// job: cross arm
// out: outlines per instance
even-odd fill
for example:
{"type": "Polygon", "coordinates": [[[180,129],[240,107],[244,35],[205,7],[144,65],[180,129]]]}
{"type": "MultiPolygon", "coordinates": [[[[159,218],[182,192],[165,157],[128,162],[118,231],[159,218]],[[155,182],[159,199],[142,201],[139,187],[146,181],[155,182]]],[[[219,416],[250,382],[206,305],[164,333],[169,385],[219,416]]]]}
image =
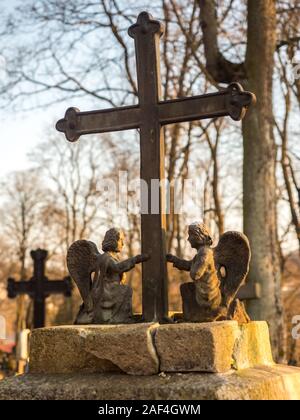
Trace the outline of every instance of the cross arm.
{"type": "Polygon", "coordinates": [[[220,92],[196,96],[188,98],[184,98],[166,101],[159,103],[159,118],[161,124],[169,124],[173,123],[197,120],[207,118],[212,118],[224,116],[229,116],[234,120],[239,120],[243,118],[247,109],[256,99],[254,94],[243,90],[242,86],[237,83],[233,83],[228,86],[228,88],[220,92]]]}
{"type": "Polygon", "coordinates": [[[66,277],[62,280],[51,280],[45,281],[44,285],[44,289],[45,295],[54,294],[63,294],[67,297],[70,297],[72,292],[73,286],[72,281],[70,277],[66,277]]]}
{"type": "Polygon", "coordinates": [[[34,293],[34,283],[32,280],[26,281],[17,281],[13,278],[9,278],[7,282],[7,290],[8,298],[14,298],[19,295],[26,294],[30,295],[31,297],[34,293]]]}
{"type": "MultiPolygon", "coordinates": [[[[7,289],[8,297],[12,299],[19,295],[27,294],[31,297],[34,297],[36,290],[36,281],[32,279],[28,281],[17,281],[13,278],[9,278],[7,282],[7,289]]],[[[62,280],[54,280],[48,281],[46,278],[43,284],[43,291],[45,295],[54,294],[56,293],[63,294],[67,297],[70,297],[73,289],[72,281],[70,277],[66,277],[62,280]]]]}
{"type": "Polygon", "coordinates": [[[65,133],[67,140],[74,142],[79,139],[80,136],[86,134],[100,133],[138,128],[140,124],[140,110],[138,106],[129,106],[127,107],[113,108],[97,111],[81,112],[76,108],[70,108],[65,112],[65,117],[57,122],[56,129],[61,132],[65,133]]]}

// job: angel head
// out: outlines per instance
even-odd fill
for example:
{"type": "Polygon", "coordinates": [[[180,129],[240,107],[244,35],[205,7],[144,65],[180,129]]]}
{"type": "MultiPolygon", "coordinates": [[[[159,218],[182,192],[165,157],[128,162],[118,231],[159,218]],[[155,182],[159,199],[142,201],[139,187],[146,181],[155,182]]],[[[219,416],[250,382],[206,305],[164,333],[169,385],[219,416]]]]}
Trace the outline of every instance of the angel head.
{"type": "Polygon", "coordinates": [[[188,240],[190,243],[192,248],[194,248],[198,249],[202,246],[208,245],[208,246],[212,245],[212,239],[210,235],[210,233],[204,223],[198,222],[193,222],[195,223],[190,224],[188,228],[188,240]]]}
{"type": "Polygon", "coordinates": [[[124,234],[122,230],[114,228],[110,228],[106,233],[104,239],[102,243],[102,250],[105,252],[121,252],[122,249],[124,244],[124,234]]]}

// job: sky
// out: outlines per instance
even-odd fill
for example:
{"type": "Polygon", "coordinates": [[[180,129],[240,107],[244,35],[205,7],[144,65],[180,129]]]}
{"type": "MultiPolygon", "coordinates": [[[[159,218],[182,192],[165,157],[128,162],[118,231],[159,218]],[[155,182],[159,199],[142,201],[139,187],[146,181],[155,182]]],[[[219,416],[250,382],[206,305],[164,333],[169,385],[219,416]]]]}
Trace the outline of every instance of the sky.
{"type": "MultiPolygon", "coordinates": [[[[63,117],[67,108],[73,106],[82,110],[101,109],[109,106],[105,103],[105,107],[99,100],[99,105],[92,101],[89,96],[87,99],[73,100],[68,99],[59,102],[54,105],[41,108],[36,108],[31,111],[21,112],[23,111],[14,112],[10,110],[0,110],[0,180],[3,180],[8,173],[13,171],[27,169],[32,165],[28,158],[28,154],[33,150],[35,146],[44,141],[48,134],[55,131],[55,122],[63,117]]],[[[0,7],[6,12],[12,12],[16,8],[18,4],[22,4],[22,0],[11,0],[8,2],[5,0],[0,0],[0,7]]],[[[5,62],[0,50],[0,80],[6,77],[5,66],[5,62]]],[[[26,98],[26,105],[36,107],[36,103],[33,97],[31,103],[29,98],[26,98]]],[[[49,97],[51,99],[52,92],[44,94],[45,98],[49,97]]],[[[26,107],[24,103],[20,104],[20,109],[26,107]]],[[[61,134],[63,140],[66,138],[61,134]]],[[[21,38],[20,45],[23,43],[21,38]]]]}
{"type": "Polygon", "coordinates": [[[27,169],[30,165],[27,156],[28,152],[32,150],[42,139],[46,130],[47,126],[49,130],[54,119],[54,111],[50,112],[47,110],[39,110],[26,115],[18,114],[5,113],[4,117],[0,119],[0,144],[1,148],[0,159],[0,177],[3,179],[7,173],[17,170],[27,169]]]}
{"type": "MultiPolygon", "coordinates": [[[[50,128],[51,123],[55,118],[55,111],[50,109],[48,110],[40,110],[25,114],[19,113],[14,113],[10,111],[1,111],[0,116],[0,179],[3,180],[6,174],[12,171],[26,169],[30,166],[30,162],[28,161],[27,154],[42,140],[46,127],[50,128]]],[[[11,0],[8,2],[5,0],[0,0],[0,5],[3,11],[12,11],[20,1],[18,0],[11,0]]],[[[6,64],[1,61],[1,52],[0,55],[0,78],[5,76],[4,68],[6,64]]]]}
{"type": "MultiPolygon", "coordinates": [[[[74,106],[82,110],[101,109],[108,106],[101,103],[95,106],[90,97],[85,102],[84,99],[74,102],[67,99],[52,106],[41,109],[36,109],[30,112],[25,113],[0,110],[0,179],[4,179],[6,174],[12,171],[21,170],[29,168],[32,165],[27,156],[39,142],[43,142],[48,133],[55,129],[54,126],[56,121],[63,117],[67,108],[74,106]]],[[[7,13],[13,13],[17,6],[26,4],[21,0],[0,0],[0,6],[4,14],[7,13]]],[[[1,61],[2,56],[0,50],[0,82],[2,77],[5,77],[5,62],[1,61]]],[[[22,37],[19,44],[22,45],[22,37]]],[[[0,16],[0,26],[1,24],[1,14],[0,16]]],[[[129,3],[133,0],[128,0],[129,3]]]]}

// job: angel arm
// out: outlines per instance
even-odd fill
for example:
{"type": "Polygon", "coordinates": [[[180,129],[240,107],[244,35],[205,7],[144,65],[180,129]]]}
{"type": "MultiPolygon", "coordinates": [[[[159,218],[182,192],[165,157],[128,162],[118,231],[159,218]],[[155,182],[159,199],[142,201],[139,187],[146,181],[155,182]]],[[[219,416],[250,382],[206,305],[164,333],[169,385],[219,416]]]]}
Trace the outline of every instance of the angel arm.
{"type": "Polygon", "coordinates": [[[167,261],[173,263],[173,267],[174,267],[182,271],[187,271],[189,272],[191,270],[192,260],[186,260],[182,259],[170,254],[167,254],[166,259],[167,257],[167,261]]]}
{"type": "Polygon", "coordinates": [[[148,255],[141,254],[134,257],[132,257],[120,262],[116,262],[112,260],[110,260],[110,269],[114,272],[118,273],[122,273],[127,272],[134,268],[136,264],[140,263],[149,259],[148,255]]]}

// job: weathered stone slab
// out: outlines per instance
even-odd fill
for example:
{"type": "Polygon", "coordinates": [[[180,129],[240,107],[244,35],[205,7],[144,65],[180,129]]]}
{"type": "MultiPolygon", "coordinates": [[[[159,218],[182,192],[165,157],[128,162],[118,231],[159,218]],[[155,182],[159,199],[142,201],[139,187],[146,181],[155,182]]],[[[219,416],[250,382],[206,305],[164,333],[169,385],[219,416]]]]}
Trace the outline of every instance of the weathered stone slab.
{"type": "Polygon", "coordinates": [[[269,365],[273,364],[267,323],[263,322],[252,322],[238,326],[237,321],[223,321],[221,322],[202,323],[154,324],[110,325],[71,326],[46,328],[33,331],[31,338],[30,369],[31,373],[71,373],[75,372],[92,373],[116,372],[121,371],[135,375],[147,375],[154,374],[160,371],[167,372],[226,372],[232,368],[241,369],[262,365],[269,365]]]}
{"type": "Polygon", "coordinates": [[[155,345],[160,362],[160,370],[166,372],[187,372],[191,371],[206,372],[225,372],[230,370],[233,362],[232,357],[235,343],[239,334],[238,322],[234,321],[222,321],[220,322],[198,323],[185,323],[169,325],[160,325],[155,335],[155,345]]]}
{"type": "Polygon", "coordinates": [[[30,373],[65,373],[80,372],[84,373],[121,371],[135,375],[150,375],[159,372],[159,363],[153,343],[152,336],[159,324],[144,323],[127,325],[68,326],[37,329],[32,332],[30,343],[30,373]]]}
{"type": "Polygon", "coordinates": [[[28,400],[65,400],[132,400],[262,400],[300,400],[300,369],[286,366],[274,365],[275,366],[253,368],[222,374],[192,373],[143,376],[135,377],[118,373],[112,374],[66,374],[50,375],[30,374],[6,379],[0,382],[0,400],[8,399],[13,400],[23,399],[28,400]]]}
{"type": "Polygon", "coordinates": [[[261,365],[267,366],[274,364],[270,342],[268,324],[264,321],[257,321],[239,325],[239,334],[234,346],[233,357],[234,360],[233,367],[238,370],[261,365]]]}

